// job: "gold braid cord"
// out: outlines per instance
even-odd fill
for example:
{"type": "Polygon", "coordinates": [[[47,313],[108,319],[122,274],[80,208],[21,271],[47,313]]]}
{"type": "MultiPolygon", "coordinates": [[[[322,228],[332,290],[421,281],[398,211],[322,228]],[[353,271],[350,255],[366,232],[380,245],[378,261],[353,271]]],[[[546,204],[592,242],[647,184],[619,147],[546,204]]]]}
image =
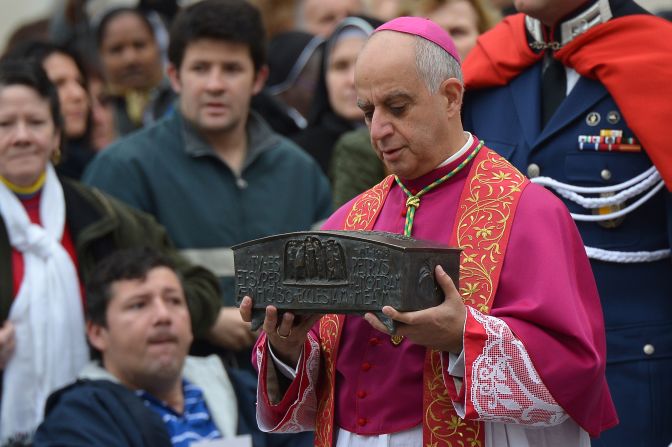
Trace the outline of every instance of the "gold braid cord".
{"type": "MultiPolygon", "coordinates": [[[[492,151],[484,148],[475,159],[461,196],[450,246],[460,246],[463,250],[461,255],[459,289],[465,303],[485,314],[489,313],[495,294],[518,199],[523,189],[529,181],[507,161],[492,151]]],[[[456,414],[444,382],[441,359],[442,353],[431,349],[427,354],[425,363],[423,400],[424,405],[423,437],[425,447],[484,447],[484,434],[482,425],[479,421],[463,420],[456,414]]]]}

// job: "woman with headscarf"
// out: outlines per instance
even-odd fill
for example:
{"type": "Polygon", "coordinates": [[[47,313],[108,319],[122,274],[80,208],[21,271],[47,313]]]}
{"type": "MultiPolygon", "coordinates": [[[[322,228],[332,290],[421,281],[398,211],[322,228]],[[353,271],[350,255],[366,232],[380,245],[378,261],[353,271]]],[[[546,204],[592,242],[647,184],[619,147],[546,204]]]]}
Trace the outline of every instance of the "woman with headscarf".
{"type": "Polygon", "coordinates": [[[292,119],[295,125],[295,133],[307,126],[306,118],[309,112],[318,77],[324,39],[302,31],[288,31],[275,36],[269,41],[267,62],[269,69],[269,76],[264,90],[282,104],[284,113],[292,119]]]}
{"type": "Polygon", "coordinates": [[[106,79],[108,88],[115,101],[117,131],[121,135],[125,135],[155,121],[171,110],[175,95],[164,72],[160,48],[152,23],[141,11],[128,7],[113,9],[105,13],[98,25],[96,37],[102,69],[106,79]]]}
{"type": "Polygon", "coordinates": [[[329,165],[335,143],[342,134],[364,125],[363,114],[356,104],[357,98],[354,83],[354,68],[356,59],[368,37],[380,23],[372,19],[357,17],[348,17],[340,23],[326,42],[322,58],[321,70],[308,120],[308,126],[292,139],[315,158],[325,173],[329,174],[329,165]]]}

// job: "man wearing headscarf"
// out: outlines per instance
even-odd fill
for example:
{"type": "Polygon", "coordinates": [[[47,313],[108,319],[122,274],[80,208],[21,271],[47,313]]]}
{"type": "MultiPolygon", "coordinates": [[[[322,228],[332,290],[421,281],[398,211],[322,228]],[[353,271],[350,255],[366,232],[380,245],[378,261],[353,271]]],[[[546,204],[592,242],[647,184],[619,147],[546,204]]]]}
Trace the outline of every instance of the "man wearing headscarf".
{"type": "MultiPolygon", "coordinates": [[[[594,280],[578,233],[564,205],[544,189],[531,183],[511,165],[462,128],[460,113],[463,91],[459,61],[455,46],[447,33],[430,20],[406,17],[393,20],[378,28],[360,54],[356,67],[357,100],[370,130],[373,147],[393,175],[340,208],[325,224],[325,229],[386,231],[462,248],[459,284],[454,284],[439,266],[434,275],[446,298],[439,306],[412,312],[400,312],[387,305],[381,311],[399,325],[393,337],[374,314],[296,317],[288,311],[280,318],[275,307],[267,306],[263,330],[254,357],[259,369],[258,421],[263,430],[282,432],[315,429],[317,446],[443,446],[466,445],[497,446],[589,446],[589,438],[618,423],[604,377],[605,353],[604,328],[594,280]]],[[[250,321],[253,297],[245,297],[240,305],[243,318],[250,321]]]]}

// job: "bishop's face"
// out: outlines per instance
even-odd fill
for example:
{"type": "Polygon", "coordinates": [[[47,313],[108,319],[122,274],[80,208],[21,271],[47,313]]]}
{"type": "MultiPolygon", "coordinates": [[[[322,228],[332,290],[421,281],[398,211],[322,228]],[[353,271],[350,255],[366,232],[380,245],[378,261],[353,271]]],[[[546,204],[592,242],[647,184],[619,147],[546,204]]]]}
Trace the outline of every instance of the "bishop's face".
{"type": "Polygon", "coordinates": [[[418,74],[415,61],[414,38],[405,34],[388,31],[382,31],[373,35],[358,59],[355,80],[359,106],[364,113],[374,150],[390,172],[394,173],[405,179],[414,179],[431,171],[450,155],[446,144],[449,140],[448,121],[454,116],[449,103],[455,99],[447,97],[440,88],[438,93],[432,95],[418,74]]]}

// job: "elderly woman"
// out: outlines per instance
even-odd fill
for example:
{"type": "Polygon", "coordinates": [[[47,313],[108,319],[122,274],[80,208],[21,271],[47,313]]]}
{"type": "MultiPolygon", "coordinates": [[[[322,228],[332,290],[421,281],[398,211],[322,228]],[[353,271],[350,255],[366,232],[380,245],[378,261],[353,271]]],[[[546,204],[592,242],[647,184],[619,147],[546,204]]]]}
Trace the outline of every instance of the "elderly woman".
{"type": "Polygon", "coordinates": [[[50,160],[60,144],[62,127],[57,91],[42,68],[36,62],[7,60],[0,63],[0,323],[0,367],[3,371],[2,396],[0,415],[0,445],[10,438],[28,438],[41,419],[45,402],[50,392],[74,380],[79,370],[89,358],[84,333],[82,282],[86,280],[94,264],[116,249],[135,246],[153,246],[171,255],[178,262],[189,297],[195,335],[207,335],[220,307],[216,278],[205,270],[191,266],[177,256],[168,243],[165,232],[153,219],[79,183],[57,176],[50,160]]]}
{"type": "Polygon", "coordinates": [[[326,42],[322,58],[321,70],[308,119],[308,126],[293,138],[295,142],[315,158],[325,173],[329,174],[329,165],[335,143],[343,133],[364,126],[363,114],[357,106],[357,98],[354,85],[354,68],[356,59],[367,38],[379,23],[373,20],[356,17],[349,17],[340,23],[326,42]]]}
{"type": "Polygon", "coordinates": [[[63,121],[63,132],[61,144],[59,148],[61,154],[56,156],[61,159],[58,169],[58,173],[79,180],[84,169],[95,154],[90,138],[90,116],[91,112],[89,97],[86,88],[86,77],[81,63],[78,57],[68,49],[45,42],[37,41],[26,41],[13,48],[4,58],[17,60],[30,59],[40,63],[50,80],[56,87],[59,100],[59,105],[63,121]]]}

